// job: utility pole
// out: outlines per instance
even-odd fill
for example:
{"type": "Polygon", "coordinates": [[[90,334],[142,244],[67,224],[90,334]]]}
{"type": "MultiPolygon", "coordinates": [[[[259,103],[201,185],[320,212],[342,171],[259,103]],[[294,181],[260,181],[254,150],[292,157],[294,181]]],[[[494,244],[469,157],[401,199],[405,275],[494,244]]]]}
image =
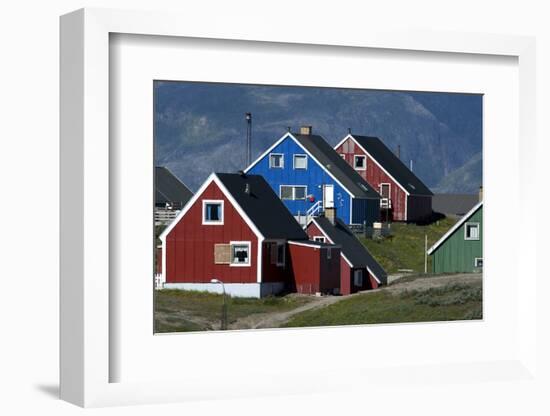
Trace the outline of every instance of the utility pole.
{"type": "Polygon", "coordinates": [[[426,233],[425,236],[425,240],[424,257],[424,273],[427,274],[427,256],[428,242],[428,238],[426,233]]]}
{"type": "Polygon", "coordinates": [[[251,137],[252,119],[252,115],[250,112],[246,112],[248,113],[245,113],[245,117],[247,125],[246,136],[246,166],[249,166],[251,163],[251,137]]]}

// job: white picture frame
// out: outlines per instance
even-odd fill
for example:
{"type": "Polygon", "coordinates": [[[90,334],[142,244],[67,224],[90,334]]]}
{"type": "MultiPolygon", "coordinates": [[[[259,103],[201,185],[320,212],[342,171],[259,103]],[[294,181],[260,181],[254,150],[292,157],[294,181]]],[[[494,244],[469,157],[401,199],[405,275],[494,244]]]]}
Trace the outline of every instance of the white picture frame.
{"type": "MultiPolygon", "coordinates": [[[[386,32],[367,27],[360,31],[332,29],[307,24],[300,30],[282,31],[276,22],[256,26],[244,35],[234,32],[235,21],[209,26],[200,19],[191,19],[180,14],[96,9],[82,9],[61,18],[61,205],[72,208],[61,213],[60,314],[60,393],[63,400],[85,407],[165,402],[278,394],[301,394],[358,391],[367,388],[371,392],[394,384],[396,379],[408,386],[435,383],[471,383],[474,387],[484,382],[507,382],[518,390],[526,383],[540,383],[537,377],[536,268],[529,242],[536,241],[536,228],[527,226],[527,210],[534,197],[535,182],[518,172],[536,164],[534,146],[519,146],[517,170],[521,187],[515,187],[522,201],[518,222],[523,231],[519,237],[516,262],[526,259],[522,264],[522,283],[517,289],[513,314],[515,326],[509,329],[516,344],[493,360],[425,362],[421,360],[413,367],[344,365],[336,369],[314,371],[309,368],[298,368],[290,377],[283,372],[263,372],[260,368],[252,380],[238,379],[230,389],[220,380],[198,376],[144,381],[112,382],[118,376],[111,370],[121,358],[110,345],[122,336],[118,327],[109,323],[122,306],[110,302],[119,289],[108,277],[118,269],[120,259],[110,258],[110,246],[113,241],[111,226],[122,219],[111,212],[111,205],[116,198],[111,187],[113,169],[109,136],[114,132],[109,120],[110,114],[109,37],[117,33],[145,36],[164,36],[167,40],[179,38],[223,39],[227,42],[274,42],[281,47],[327,45],[332,52],[352,48],[391,51],[432,52],[436,55],[466,54],[474,61],[477,55],[507,56],[517,59],[519,94],[519,139],[524,145],[536,141],[535,72],[535,40],[529,37],[464,33],[386,32]]],[[[335,329],[290,330],[296,344],[315,336],[324,340],[335,329]]],[[[253,341],[259,336],[242,332],[231,334],[207,334],[232,345],[253,341]]],[[[400,325],[400,332],[408,334],[426,329],[428,325],[400,325]]],[[[362,328],[343,329],[339,334],[354,337],[362,328]]],[[[253,364],[241,363],[243,374],[252,371],[253,364]]],[[[491,269],[490,255],[486,255],[485,271],[491,269]]],[[[509,279],[515,279],[517,270],[510,270],[509,279]]],[[[491,198],[491,188],[486,188],[487,198],[491,198]]],[[[439,324],[441,331],[446,331],[446,324],[439,324]]],[[[454,385],[446,393],[454,395],[454,385]]],[[[490,212],[490,202],[484,207],[490,212]]]]}

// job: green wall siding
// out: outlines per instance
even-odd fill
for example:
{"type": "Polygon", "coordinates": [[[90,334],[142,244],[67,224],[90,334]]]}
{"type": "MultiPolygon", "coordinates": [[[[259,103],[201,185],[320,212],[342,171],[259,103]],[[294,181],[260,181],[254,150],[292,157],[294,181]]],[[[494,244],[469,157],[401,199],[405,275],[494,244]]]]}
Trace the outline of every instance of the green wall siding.
{"type": "Polygon", "coordinates": [[[432,271],[436,273],[461,272],[475,272],[474,259],[477,257],[483,258],[483,250],[482,246],[483,236],[483,208],[482,206],[444,242],[437,249],[432,255],[432,271]],[[476,222],[480,223],[479,240],[464,240],[464,232],[466,223],[476,222]]]}

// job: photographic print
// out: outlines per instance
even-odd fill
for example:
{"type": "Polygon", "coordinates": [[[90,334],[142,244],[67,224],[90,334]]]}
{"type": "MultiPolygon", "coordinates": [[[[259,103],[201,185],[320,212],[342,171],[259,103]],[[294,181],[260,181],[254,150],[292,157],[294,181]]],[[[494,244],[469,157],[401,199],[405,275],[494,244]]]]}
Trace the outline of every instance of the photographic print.
{"type": "Polygon", "coordinates": [[[155,206],[154,211],[154,316],[156,333],[327,326],[482,319],[483,224],[482,151],[482,95],[471,94],[167,81],[154,81],[155,206]]]}

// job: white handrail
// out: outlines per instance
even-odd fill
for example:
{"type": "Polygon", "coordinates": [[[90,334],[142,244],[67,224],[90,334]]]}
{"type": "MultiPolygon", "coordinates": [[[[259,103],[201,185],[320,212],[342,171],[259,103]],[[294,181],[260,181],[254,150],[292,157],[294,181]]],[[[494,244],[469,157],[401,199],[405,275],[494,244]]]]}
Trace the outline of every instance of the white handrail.
{"type": "Polygon", "coordinates": [[[318,200],[313,206],[308,209],[306,213],[308,217],[313,216],[314,216],[320,212],[322,210],[323,206],[322,200],[318,200]]]}

